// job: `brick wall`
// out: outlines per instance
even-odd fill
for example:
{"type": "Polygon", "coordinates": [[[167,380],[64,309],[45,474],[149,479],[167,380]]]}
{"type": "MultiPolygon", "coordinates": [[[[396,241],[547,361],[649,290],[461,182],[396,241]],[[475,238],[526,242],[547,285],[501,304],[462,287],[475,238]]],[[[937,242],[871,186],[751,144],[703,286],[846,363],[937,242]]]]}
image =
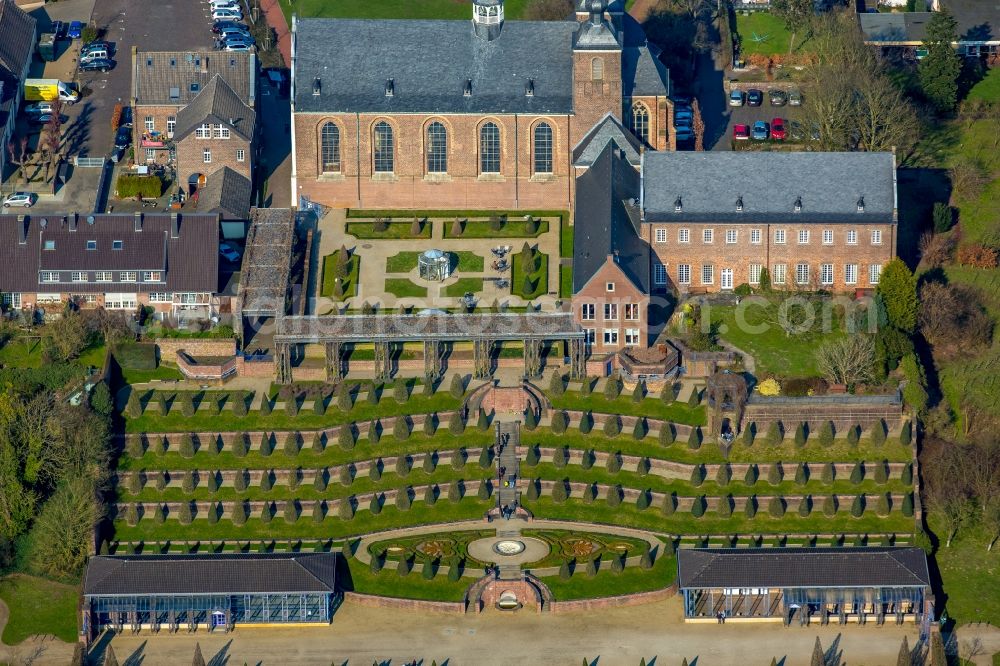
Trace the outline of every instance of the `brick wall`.
{"type": "Polygon", "coordinates": [[[147,131],[147,117],[152,121],[152,130],[161,133],[167,139],[172,138],[172,133],[168,133],[168,119],[175,119],[182,105],[138,105],[134,108],[133,121],[133,145],[135,149],[135,160],[137,164],[145,164],[149,163],[164,164],[169,163],[169,151],[166,147],[153,150],[154,159],[147,162],[146,148],[142,147],[141,142],[143,134],[147,131]]]}
{"type": "Polygon", "coordinates": [[[572,601],[553,601],[550,607],[551,612],[558,613],[581,611],[590,611],[611,608],[626,607],[658,602],[675,596],[677,592],[677,586],[676,582],[665,588],[648,592],[592,599],[584,599],[572,601]]]}
{"type": "Polygon", "coordinates": [[[177,363],[177,351],[183,350],[192,356],[231,356],[236,354],[236,340],[231,338],[215,339],[183,338],[159,338],[154,341],[157,347],[161,361],[177,363]]]}
{"type": "MultiPolygon", "coordinates": [[[[672,129],[673,115],[673,105],[669,98],[662,96],[638,96],[626,101],[626,108],[629,114],[636,103],[640,103],[647,109],[649,120],[649,144],[655,150],[676,150],[676,138],[672,129]]],[[[629,126],[628,121],[624,125],[629,126]]]]}
{"type": "Polygon", "coordinates": [[[214,174],[227,166],[252,181],[252,172],[253,148],[251,143],[232,131],[229,139],[216,138],[206,139],[197,138],[193,132],[176,143],[178,183],[185,185],[193,174],[199,174],[210,178],[214,174]],[[204,154],[205,149],[210,151],[211,163],[205,163],[204,154]],[[243,150],[243,161],[238,160],[237,152],[243,150]]]}
{"type": "Polygon", "coordinates": [[[541,612],[541,600],[537,591],[528,581],[522,580],[509,581],[505,580],[491,580],[483,589],[480,597],[483,609],[493,609],[505,593],[513,593],[525,609],[541,612]]]}
{"type": "Polygon", "coordinates": [[[741,429],[754,421],[759,435],[765,433],[772,422],[781,421],[788,437],[801,422],[808,423],[810,432],[819,432],[825,422],[832,421],[837,433],[844,433],[852,426],[859,425],[866,431],[881,418],[892,432],[901,426],[903,419],[903,404],[871,404],[863,401],[835,404],[822,404],[822,397],[812,401],[808,397],[798,399],[792,404],[775,404],[763,399],[745,404],[741,429]]]}
{"type": "Polygon", "coordinates": [[[569,208],[571,197],[571,168],[570,117],[565,115],[521,116],[502,114],[487,116],[441,115],[310,114],[296,113],[294,118],[296,169],[300,193],[324,204],[336,207],[464,209],[569,208]],[[493,122],[501,129],[501,174],[480,175],[479,132],[484,122],[493,122]],[[426,129],[431,122],[440,122],[447,130],[447,175],[427,174],[426,161],[426,129]],[[388,122],[393,129],[394,161],[392,174],[373,174],[373,127],[380,121],[388,122]],[[551,126],[553,134],[553,174],[533,174],[533,129],[543,120],[551,126]],[[340,132],[340,172],[321,174],[320,136],[322,127],[329,122],[335,123],[340,132]]]}
{"type": "Polygon", "coordinates": [[[573,55],[573,102],[574,114],[571,127],[571,141],[574,146],[609,112],[621,121],[622,103],[621,52],[601,51],[575,51],[573,55]],[[597,59],[601,60],[602,79],[593,80],[593,62],[597,59]]]}
{"type": "MultiPolygon", "coordinates": [[[[886,265],[895,255],[895,225],[848,224],[826,224],[811,221],[804,215],[802,224],[722,224],[652,223],[643,225],[643,233],[653,250],[653,258],[666,266],[668,284],[683,292],[713,292],[721,290],[722,269],[733,269],[733,287],[749,282],[749,268],[751,263],[767,266],[773,286],[778,289],[826,289],[843,292],[873,287],[869,280],[869,264],[886,265]],[[796,285],[796,267],[797,263],[807,263],[809,267],[809,280],[807,285],[796,285]],[[820,264],[833,264],[833,285],[820,285],[820,264]],[[856,284],[845,283],[845,264],[857,265],[856,284]],[[679,267],[683,264],[690,266],[690,284],[679,284],[679,267]],[[775,264],[785,264],[786,272],[784,286],[775,282],[775,264]],[[713,265],[712,284],[702,284],[702,265],[713,265]],[[825,245],[822,241],[823,230],[833,231],[833,244],[825,245]],[[800,230],[809,230],[808,244],[800,244],[797,237],[800,230]],[[881,231],[881,245],[872,245],[871,237],[873,229],[881,231]],[[847,245],[847,233],[850,229],[857,232],[857,244],[847,245]],[[727,230],[737,231],[737,243],[726,243],[727,230]],[[760,229],[761,243],[751,244],[751,232],[760,229]],[[688,229],[689,243],[678,242],[681,229],[688,229]],[[784,244],[774,243],[776,231],[785,231],[784,244]],[[703,231],[712,229],[712,243],[704,243],[703,231]],[[657,229],[666,231],[665,242],[656,242],[657,229]]],[[[795,200],[790,194],[789,208],[795,200]]]]}
{"type": "Polygon", "coordinates": [[[440,602],[397,598],[358,593],[349,591],[344,593],[344,600],[364,607],[375,608],[387,608],[425,612],[465,613],[465,602],[440,602]]]}
{"type": "Polygon", "coordinates": [[[574,320],[584,328],[593,330],[593,342],[589,347],[596,353],[614,352],[626,346],[626,329],[638,329],[638,340],[631,344],[642,348],[647,347],[648,333],[648,295],[639,290],[635,285],[609,257],[604,265],[572,299],[574,320]],[[625,320],[626,304],[637,304],[639,320],[625,320]],[[617,318],[612,321],[604,321],[605,304],[615,305],[617,309],[617,318]],[[604,339],[605,329],[617,330],[618,343],[606,345],[604,339]],[[586,320],[582,317],[585,304],[588,308],[593,305],[594,319],[586,320]],[[613,286],[613,291],[608,291],[607,286],[610,282],[613,286]]]}

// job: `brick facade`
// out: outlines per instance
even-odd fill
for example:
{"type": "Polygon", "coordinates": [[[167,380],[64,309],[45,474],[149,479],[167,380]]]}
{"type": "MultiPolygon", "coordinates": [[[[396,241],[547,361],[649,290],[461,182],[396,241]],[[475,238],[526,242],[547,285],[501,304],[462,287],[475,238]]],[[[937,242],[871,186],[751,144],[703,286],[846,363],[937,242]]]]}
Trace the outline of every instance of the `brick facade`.
{"type": "Polygon", "coordinates": [[[198,138],[194,132],[176,142],[176,155],[178,182],[182,184],[187,183],[197,183],[200,175],[209,178],[227,166],[253,182],[252,165],[254,154],[254,144],[232,131],[229,139],[217,138],[208,139],[198,138]],[[207,149],[210,161],[206,162],[206,151],[207,149]]]}
{"type": "Polygon", "coordinates": [[[648,318],[649,296],[637,287],[615,263],[613,257],[608,257],[606,262],[572,299],[575,321],[588,331],[588,336],[593,337],[589,348],[597,354],[617,351],[627,346],[647,347],[648,343],[648,318]],[[614,318],[605,319],[605,313],[614,318]],[[609,337],[606,344],[606,333],[609,337]]]}
{"type": "Polygon", "coordinates": [[[676,150],[676,136],[672,130],[673,116],[673,102],[665,96],[635,96],[624,100],[626,125],[631,128],[631,115],[637,104],[643,106],[647,113],[649,121],[647,143],[653,150],[676,150]]]}
{"type": "Polygon", "coordinates": [[[571,141],[574,146],[603,118],[609,113],[622,120],[622,61],[621,50],[616,51],[579,51],[573,53],[573,98],[574,114],[572,124],[571,141]],[[595,70],[601,70],[601,79],[593,78],[595,70]]]}
{"type": "Polygon", "coordinates": [[[653,285],[658,290],[675,289],[685,294],[723,291],[723,271],[732,270],[732,278],[724,287],[728,290],[745,283],[756,286],[750,275],[751,264],[767,267],[774,289],[825,290],[840,292],[874,288],[877,283],[870,280],[870,266],[884,266],[896,255],[896,226],[892,224],[825,224],[804,218],[802,224],[729,224],[648,223],[643,225],[643,233],[653,252],[653,285]],[[797,281],[797,267],[800,263],[809,266],[806,282],[797,281]],[[666,284],[657,284],[657,262],[665,267],[666,284]],[[832,281],[826,282],[821,274],[823,265],[831,266],[832,281]],[[854,266],[854,282],[847,283],[847,265],[854,266]],[[704,266],[712,266],[710,282],[702,279],[704,266]],[[681,266],[689,266],[689,279],[684,283],[681,266]],[[848,243],[848,232],[856,233],[856,243],[848,243]],[[872,243],[873,231],[880,235],[881,243],[872,243]],[[800,243],[799,232],[808,232],[806,242],[800,243]],[[785,267],[784,282],[779,281],[781,264],[785,267]],[[711,242],[705,242],[706,230],[711,232],[711,242]],[[824,234],[833,234],[829,242],[824,242],[824,234]],[[728,241],[734,231],[735,242],[728,241]],[[681,242],[686,230],[687,242],[681,242]],[[784,242],[778,242],[784,233],[784,242]]]}

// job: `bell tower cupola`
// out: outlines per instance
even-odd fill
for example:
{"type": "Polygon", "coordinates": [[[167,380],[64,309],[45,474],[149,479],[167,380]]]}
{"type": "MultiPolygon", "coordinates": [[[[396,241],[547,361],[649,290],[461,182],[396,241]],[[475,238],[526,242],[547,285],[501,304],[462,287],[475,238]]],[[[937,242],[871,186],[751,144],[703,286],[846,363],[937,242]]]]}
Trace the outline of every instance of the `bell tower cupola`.
{"type": "Polygon", "coordinates": [[[473,24],[475,32],[478,37],[487,41],[491,41],[499,37],[503,26],[504,18],[504,7],[503,0],[473,0],[473,24]]]}

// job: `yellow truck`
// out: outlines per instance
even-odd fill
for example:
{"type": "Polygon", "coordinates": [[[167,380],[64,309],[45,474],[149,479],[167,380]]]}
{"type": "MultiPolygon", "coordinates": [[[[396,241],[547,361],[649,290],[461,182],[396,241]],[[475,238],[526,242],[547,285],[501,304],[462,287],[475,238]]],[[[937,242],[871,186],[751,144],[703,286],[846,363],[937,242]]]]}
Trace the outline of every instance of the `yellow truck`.
{"type": "Polygon", "coordinates": [[[58,99],[65,103],[73,103],[79,100],[79,93],[71,88],[65,83],[58,79],[26,79],[24,83],[24,100],[29,101],[53,101],[58,99]]]}

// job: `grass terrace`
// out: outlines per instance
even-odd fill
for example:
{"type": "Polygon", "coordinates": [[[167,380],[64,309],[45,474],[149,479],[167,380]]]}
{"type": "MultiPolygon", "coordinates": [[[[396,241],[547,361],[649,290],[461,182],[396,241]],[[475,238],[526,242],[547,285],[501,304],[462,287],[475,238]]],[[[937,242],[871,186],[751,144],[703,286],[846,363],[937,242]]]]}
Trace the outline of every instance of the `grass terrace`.
{"type": "Polygon", "coordinates": [[[534,266],[531,265],[531,260],[522,252],[512,253],[511,284],[512,294],[527,300],[531,300],[548,292],[548,283],[549,256],[534,249],[534,266]]]}

